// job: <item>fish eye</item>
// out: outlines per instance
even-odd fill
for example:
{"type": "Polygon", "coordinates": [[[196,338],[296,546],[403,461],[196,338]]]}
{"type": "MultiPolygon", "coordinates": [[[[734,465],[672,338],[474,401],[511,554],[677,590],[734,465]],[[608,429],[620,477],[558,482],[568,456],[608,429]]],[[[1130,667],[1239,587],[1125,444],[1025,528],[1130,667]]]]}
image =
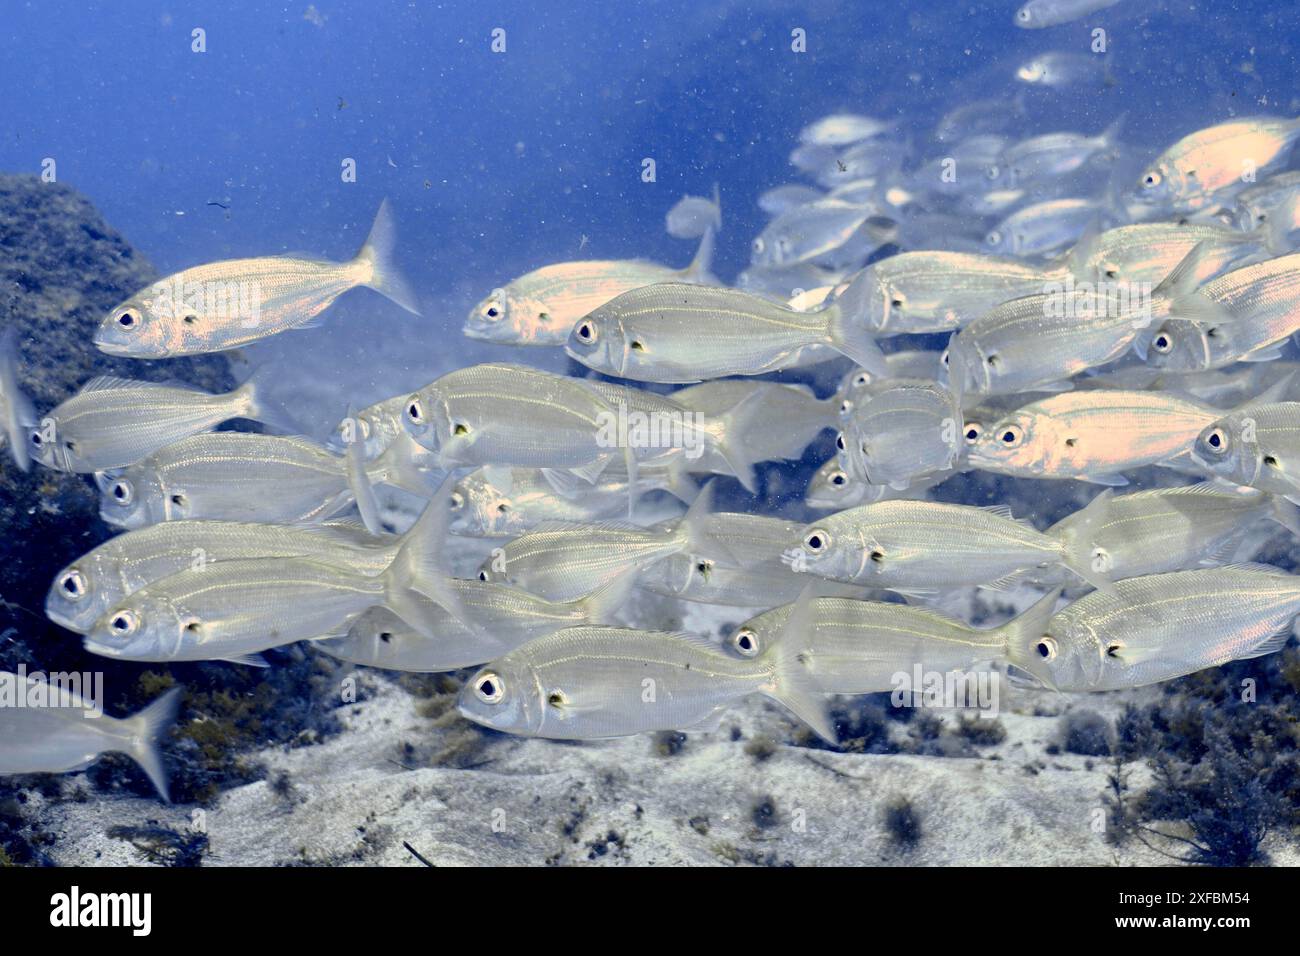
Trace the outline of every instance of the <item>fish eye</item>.
{"type": "Polygon", "coordinates": [[[752,249],[755,254],[761,254],[766,247],[764,241],[760,238],[756,238],[752,244],[752,249]]]}
{"type": "Polygon", "coordinates": [[[759,651],[758,635],[751,628],[740,628],[733,635],[731,639],[731,645],[737,652],[747,657],[755,657],[759,651]]]}
{"type": "Polygon", "coordinates": [[[59,586],[60,593],[66,598],[75,601],[80,600],[87,592],[87,586],[85,577],[79,570],[73,569],[68,572],[60,579],[59,586]]]}
{"type": "Polygon", "coordinates": [[[1152,170],[1146,173],[1142,181],[1144,188],[1151,189],[1156,187],[1162,182],[1162,177],[1158,171],[1152,170]]]}
{"type": "Polygon", "coordinates": [[[449,497],[449,506],[451,510],[458,510],[464,506],[464,497],[458,492],[453,492],[449,497]]]}
{"type": "Polygon", "coordinates": [[[113,614],[109,621],[110,630],[117,636],[127,636],[134,633],[139,625],[139,618],[134,612],[128,609],[122,609],[113,614]]]}
{"type": "Polygon", "coordinates": [[[140,326],[141,322],[141,315],[135,308],[127,308],[117,315],[116,322],[119,328],[130,331],[134,330],[140,326]]]}
{"type": "Polygon", "coordinates": [[[1226,453],[1228,442],[1228,438],[1226,432],[1221,428],[1215,428],[1209,432],[1206,438],[1205,443],[1211,451],[1217,454],[1222,454],[1226,453]]]}
{"type": "Polygon", "coordinates": [[[34,446],[39,447],[43,445],[44,439],[40,430],[34,430],[31,434],[30,438],[31,442],[34,446]]]}
{"type": "Polygon", "coordinates": [[[841,416],[848,415],[854,407],[852,401],[846,399],[841,404],[839,411],[841,416]]]}
{"type": "Polygon", "coordinates": [[[1152,347],[1157,353],[1166,354],[1171,351],[1173,344],[1171,337],[1166,333],[1162,332],[1156,336],[1152,343],[1152,347]]]}
{"type": "Polygon", "coordinates": [[[982,435],[982,427],[978,423],[968,422],[964,432],[964,438],[968,444],[975,444],[982,435]]]}
{"type": "Polygon", "coordinates": [[[996,180],[1000,173],[999,166],[993,165],[986,168],[986,177],[990,180],[996,180]]]}
{"type": "Polygon", "coordinates": [[[869,373],[861,372],[854,377],[853,382],[854,386],[859,387],[863,387],[869,384],[871,380],[869,373]]]}
{"type": "Polygon", "coordinates": [[[474,682],[474,693],[479,700],[488,704],[496,704],[502,700],[504,693],[504,686],[499,676],[493,672],[488,671],[480,675],[474,682]]]}
{"type": "Polygon", "coordinates": [[[1015,425],[1010,425],[1001,430],[999,437],[1002,444],[1007,447],[1014,447],[1020,444],[1024,437],[1022,429],[1015,425]]]}
{"type": "Polygon", "coordinates": [[[814,529],[805,536],[803,543],[803,549],[807,552],[813,554],[819,554],[825,551],[829,547],[830,539],[829,535],[822,529],[814,529]]]}
{"type": "Polygon", "coordinates": [[[841,487],[847,483],[848,477],[846,473],[842,471],[837,471],[830,474],[829,483],[837,487],[841,487]]]}
{"type": "Polygon", "coordinates": [[[407,420],[416,425],[423,424],[425,419],[422,403],[419,398],[413,396],[408,402],[404,410],[407,420]]]}
{"type": "Polygon", "coordinates": [[[996,246],[1000,244],[1002,240],[1001,232],[994,230],[988,233],[986,237],[986,242],[991,246],[996,246]]]}
{"type": "Polygon", "coordinates": [[[1047,661],[1055,660],[1058,652],[1058,646],[1056,641],[1052,638],[1048,636],[1044,636],[1035,646],[1035,650],[1040,658],[1047,661]]]}
{"type": "Polygon", "coordinates": [[[112,496],[119,504],[126,505],[130,504],[133,499],[133,488],[131,483],[124,479],[120,479],[111,486],[110,492],[112,496]]]}
{"type": "Polygon", "coordinates": [[[1017,20],[1022,23],[1029,23],[1032,18],[1030,11],[1026,8],[1023,7],[1017,11],[1016,16],[1017,20]]]}
{"type": "Polygon", "coordinates": [[[843,432],[838,432],[836,439],[836,446],[839,451],[846,451],[846,441],[843,432]]]}
{"type": "Polygon", "coordinates": [[[503,314],[500,304],[496,299],[490,299],[484,306],[480,313],[486,318],[494,320],[500,318],[503,314]]]}
{"type": "Polygon", "coordinates": [[[589,321],[584,321],[579,324],[575,330],[575,334],[578,339],[585,344],[594,344],[597,340],[598,334],[595,324],[589,321]]]}

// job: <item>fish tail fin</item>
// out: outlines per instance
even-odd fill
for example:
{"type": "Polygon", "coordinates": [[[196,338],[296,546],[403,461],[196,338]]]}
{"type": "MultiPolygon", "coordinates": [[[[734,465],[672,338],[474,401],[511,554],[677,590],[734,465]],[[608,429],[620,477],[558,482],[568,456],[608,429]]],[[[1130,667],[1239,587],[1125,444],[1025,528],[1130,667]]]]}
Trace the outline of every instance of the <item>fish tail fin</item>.
{"type": "Polygon", "coordinates": [[[303,433],[302,427],[288,412],[281,403],[269,396],[269,383],[272,366],[265,364],[254,371],[252,375],[232,393],[237,401],[240,416],[259,422],[278,432],[288,435],[298,435],[303,433]]]}
{"type": "Polygon", "coordinates": [[[685,456],[678,456],[669,467],[666,483],[666,490],[688,506],[696,500],[700,493],[700,487],[691,477],[685,456]]]}
{"type": "Polygon", "coordinates": [[[823,310],[828,319],[828,339],[831,346],[874,375],[882,377],[888,377],[888,369],[885,358],[865,320],[857,308],[850,308],[851,302],[844,300],[853,288],[852,283],[842,296],[837,298],[823,310]]]}
{"type": "MultiPolygon", "coordinates": [[[[1252,398],[1248,399],[1230,411],[1243,411],[1252,407],[1290,400],[1291,394],[1300,372],[1292,371],[1281,378],[1262,392],[1252,398]]],[[[1215,418],[1226,416],[1229,411],[1219,411],[1215,418]]]]}
{"type": "Polygon", "coordinates": [[[586,622],[596,624],[617,624],[616,615],[623,608],[636,585],[639,569],[632,568],[616,577],[611,581],[582,598],[577,603],[581,606],[586,622]]]}
{"type": "Polygon", "coordinates": [[[1004,639],[1005,655],[1008,661],[1022,670],[1029,670],[1027,666],[1031,661],[1031,649],[1047,631],[1048,623],[1055,612],[1056,604],[1062,592],[1059,587],[1050,591],[1019,615],[996,629],[998,636],[1004,639]]]}
{"type": "Polygon", "coordinates": [[[388,200],[384,199],[381,203],[370,232],[356,258],[356,262],[366,264],[369,268],[370,276],[363,284],[378,292],[408,311],[418,316],[420,312],[417,296],[398,269],[395,262],[396,236],[395,226],[388,200]]]}
{"type": "Polygon", "coordinates": [[[1074,573],[1096,589],[1108,593],[1114,593],[1114,586],[1110,575],[1112,570],[1109,556],[1094,547],[1095,528],[1107,516],[1114,491],[1108,488],[1099,494],[1084,508],[1071,517],[1068,530],[1063,530],[1059,536],[1062,563],[1074,573]]]}
{"type": "Polygon", "coordinates": [[[1293,535],[1300,539],[1300,508],[1295,503],[1280,495],[1273,495],[1271,503],[1272,507],[1269,516],[1275,522],[1285,528],[1293,535]]]}
{"type": "Polygon", "coordinates": [[[179,708],[183,688],[178,686],[172,688],[135,715],[124,722],[131,735],[131,741],[126,752],[140,766],[165,802],[171,803],[168,776],[159,744],[161,738],[175,721],[179,708]]]}
{"type": "Polygon", "coordinates": [[[30,471],[31,459],[28,450],[28,436],[24,431],[38,423],[33,406],[18,384],[17,371],[19,365],[18,344],[18,335],[16,327],[10,325],[0,337],[0,395],[4,400],[7,412],[7,420],[0,424],[8,439],[14,460],[23,472],[30,471]]]}
{"type": "Polygon", "coordinates": [[[421,619],[422,613],[412,592],[421,594],[440,605],[461,623],[469,624],[463,604],[453,582],[447,562],[446,543],[449,532],[451,483],[445,483],[439,493],[431,499],[412,527],[404,534],[393,561],[385,575],[387,587],[385,601],[389,609],[408,622],[421,619]]]}
{"type": "Polygon", "coordinates": [[[698,236],[700,240],[695,256],[682,273],[682,279],[688,282],[707,283],[713,280],[711,269],[716,246],[716,236],[722,225],[719,188],[715,183],[712,200],[688,196],[679,201],[668,214],[668,232],[678,238],[694,238],[698,236]]]}
{"type": "Polygon", "coordinates": [[[817,683],[809,665],[811,639],[815,626],[813,614],[813,588],[808,586],[793,606],[786,624],[776,639],[762,654],[770,665],[771,683],[766,694],[783,705],[812,728],[822,738],[833,745],[838,743],[837,734],[826,705],[826,696],[817,683]]]}
{"type": "Polygon", "coordinates": [[[740,483],[750,495],[758,493],[754,468],[755,462],[748,450],[744,437],[752,425],[759,419],[764,409],[762,392],[756,390],[719,418],[712,436],[715,450],[727,463],[740,483]]]}

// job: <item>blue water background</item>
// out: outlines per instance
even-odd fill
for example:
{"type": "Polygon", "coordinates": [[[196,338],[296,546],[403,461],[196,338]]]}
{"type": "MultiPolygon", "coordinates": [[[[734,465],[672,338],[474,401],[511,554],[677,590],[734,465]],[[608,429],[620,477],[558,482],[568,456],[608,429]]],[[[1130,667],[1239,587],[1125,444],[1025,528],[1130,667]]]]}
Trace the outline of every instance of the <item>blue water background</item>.
{"type": "Polygon", "coordinates": [[[58,178],[78,188],[165,273],[207,260],[293,251],[346,259],[356,251],[383,196],[391,198],[400,224],[400,261],[419,291],[426,316],[415,320],[368,291],[350,293],[313,329],[251,349],[252,361],[282,364],[284,385],[330,420],[351,400],[360,404],[422,384],[439,371],[489,357],[516,357],[563,367],[555,352],[521,352],[465,341],[458,332],[467,309],[491,289],[538,265],[575,258],[645,257],[684,266],[694,246],[665,234],[662,216],[678,197],[720,185],[725,219],[715,271],[728,281],[747,263],[750,240],[764,223],[754,200],[763,189],[797,178],[786,160],[801,126],[827,112],[849,109],[901,120],[898,142],[914,161],[943,155],[926,140],[939,116],[970,99],[1014,96],[1014,67],[1038,51],[1088,50],[1093,26],[1105,24],[1116,85],[1099,93],[1034,93],[1022,132],[1099,131],[1126,112],[1125,143],[1148,154],[1196,127],[1257,111],[1296,115],[1300,5],[1258,2],[1154,3],[1147,19],[1112,11],[1049,30],[1022,31],[1011,25],[1015,2],[718,2],[342,2],[5,2],[0,28],[0,169],[37,172],[47,156],[56,159],[58,178]],[[641,161],[656,159],[657,182],[641,182],[641,161]],[[357,182],[341,181],[343,158],[357,160],[357,182]],[[192,53],[192,29],[205,29],[207,53],[192,53]],[[790,50],[794,28],[807,31],[807,53],[790,50]],[[493,29],[506,30],[506,52],[491,52],[493,29]]]}

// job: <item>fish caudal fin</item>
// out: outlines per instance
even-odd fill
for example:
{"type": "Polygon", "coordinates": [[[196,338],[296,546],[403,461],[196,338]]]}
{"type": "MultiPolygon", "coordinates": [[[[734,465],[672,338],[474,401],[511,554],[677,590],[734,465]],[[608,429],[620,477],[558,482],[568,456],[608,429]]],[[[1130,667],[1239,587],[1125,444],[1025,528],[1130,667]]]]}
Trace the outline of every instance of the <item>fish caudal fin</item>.
{"type": "Polygon", "coordinates": [[[640,569],[634,567],[619,575],[611,581],[575,602],[581,608],[587,624],[617,624],[616,615],[623,608],[636,585],[640,569]]]}
{"type": "Polygon", "coordinates": [[[1096,589],[1108,593],[1114,593],[1111,558],[1107,553],[1095,547],[1094,540],[1095,530],[1100,522],[1106,517],[1115,491],[1109,488],[1099,494],[1084,508],[1071,517],[1066,528],[1060,534],[1061,562],[1074,573],[1096,589]]]}
{"type": "Polygon", "coordinates": [[[833,745],[838,743],[838,737],[826,705],[826,696],[817,683],[810,667],[810,643],[815,627],[812,587],[807,587],[794,604],[786,624],[773,644],[762,655],[771,665],[772,684],[765,692],[810,726],[818,735],[833,745]]]}
{"type": "Polygon", "coordinates": [[[391,565],[385,573],[387,587],[384,601],[388,608],[409,623],[422,617],[424,613],[412,592],[421,594],[440,605],[459,621],[471,627],[459,595],[456,591],[448,568],[445,548],[449,530],[450,514],[449,499],[453,483],[446,483],[437,495],[431,499],[415,523],[405,534],[391,565]]]}
{"type": "Polygon", "coordinates": [[[714,449],[726,462],[741,485],[751,494],[757,494],[757,486],[753,460],[746,449],[747,444],[745,437],[751,425],[759,420],[764,410],[763,393],[757,389],[718,419],[719,428],[713,434],[714,449]]]}
{"type": "Polygon", "coordinates": [[[170,803],[168,776],[159,745],[160,739],[176,720],[183,688],[175,686],[137,714],[123,722],[131,737],[131,743],[125,751],[144,771],[163,800],[170,803]]]}
{"type": "Polygon", "coordinates": [[[272,375],[271,366],[265,365],[256,370],[233,394],[237,401],[239,409],[239,416],[262,423],[275,431],[285,435],[301,435],[304,430],[293,418],[282,405],[268,396],[268,382],[272,375]]]}
{"type": "Polygon", "coordinates": [[[398,269],[395,262],[396,231],[388,200],[386,198],[381,204],[368,237],[357,256],[356,261],[368,265],[370,276],[363,284],[378,292],[413,314],[420,315],[417,296],[398,269]]]}
{"type": "Polygon", "coordinates": [[[890,377],[884,355],[866,324],[864,316],[857,314],[858,310],[847,307],[849,303],[838,298],[822,311],[828,318],[828,341],[831,346],[874,375],[883,378],[890,377]]]}
{"type": "Polygon", "coordinates": [[[1057,602],[1063,590],[1058,587],[1049,592],[1015,618],[997,628],[998,635],[1003,638],[1004,653],[1009,661],[1024,669],[1022,661],[1026,660],[1029,651],[1047,631],[1048,624],[1055,611],[1057,602]]]}

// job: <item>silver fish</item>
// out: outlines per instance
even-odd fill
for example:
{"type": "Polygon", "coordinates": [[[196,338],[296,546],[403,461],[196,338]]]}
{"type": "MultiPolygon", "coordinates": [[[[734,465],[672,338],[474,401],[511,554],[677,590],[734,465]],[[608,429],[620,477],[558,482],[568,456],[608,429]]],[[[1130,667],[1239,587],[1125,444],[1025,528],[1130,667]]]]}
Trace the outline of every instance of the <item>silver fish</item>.
{"type": "Polygon", "coordinates": [[[937,383],[917,380],[897,380],[884,382],[881,387],[869,392],[850,410],[837,442],[841,452],[841,462],[850,473],[860,474],[869,484],[886,485],[899,490],[907,488],[914,480],[953,469],[964,445],[962,413],[958,401],[949,389],[937,383]]]}
{"type": "Polygon", "coordinates": [[[1090,199],[1067,198],[1044,201],[1024,207],[1012,213],[987,234],[985,240],[990,253],[1024,257],[1044,256],[1059,251],[1074,244],[1103,211],[1101,205],[1090,199]]]}
{"type": "Polygon", "coordinates": [[[873,225],[867,221],[877,212],[872,205],[847,202],[841,199],[826,198],[790,209],[773,219],[753,242],[751,248],[751,263],[759,268],[781,268],[816,259],[845,245],[864,226],[875,231],[873,238],[877,245],[889,236],[888,224],[873,225]]]}
{"type": "Polygon", "coordinates": [[[1022,29],[1040,29],[1059,25],[1077,20],[1088,15],[1113,6],[1121,0],[1030,0],[1016,11],[1013,22],[1022,29]]]}
{"type": "Polygon", "coordinates": [[[28,452],[28,429],[37,423],[36,412],[18,380],[18,332],[12,325],[0,337],[0,446],[7,442],[14,461],[22,471],[29,471],[30,459],[28,452]]]}
{"type": "Polygon", "coordinates": [[[1245,231],[1266,227],[1277,232],[1290,233],[1300,228],[1300,171],[1292,171],[1274,175],[1255,185],[1242,190],[1236,197],[1236,206],[1238,226],[1245,231]]]}
{"type": "Polygon", "coordinates": [[[1064,280],[1066,269],[1058,267],[1042,268],[1015,259],[956,252],[907,252],[875,262],[856,276],[838,300],[852,320],[881,335],[950,331],[958,329],[1002,302],[1043,291],[1045,283],[1064,280]]]}
{"type": "MultiPolygon", "coordinates": [[[[534,270],[493,291],[470,311],[463,329],[466,337],[506,344],[537,346],[563,346],[577,320],[624,292],[661,282],[716,283],[711,271],[716,234],[721,222],[721,209],[712,202],[715,219],[703,232],[695,258],[685,269],[676,269],[643,260],[593,260],[556,263],[534,270]]],[[[670,228],[675,214],[669,211],[670,228]]]]}
{"type": "Polygon", "coordinates": [[[1202,564],[1222,562],[1237,547],[1253,525],[1266,517],[1300,536],[1300,520],[1296,506],[1278,496],[1230,490],[1205,482],[1187,486],[1146,490],[1118,496],[1106,489],[1084,508],[1055,524],[1045,533],[1069,541],[1077,538],[1082,527],[1091,540],[1093,563],[1108,569],[1113,580],[1196,568],[1202,564]]]}
{"type": "Polygon", "coordinates": [[[356,489],[350,487],[344,461],[308,439],[235,432],[218,432],[183,438],[117,474],[100,477],[102,520],[131,530],[162,521],[205,518],[229,520],[298,523],[321,521],[335,516],[355,500],[356,489]]]}
{"type": "Polygon", "coordinates": [[[1263,402],[1250,405],[1207,423],[1195,440],[1192,453],[1195,460],[1218,478],[1286,497],[1293,501],[1300,501],[1300,402],[1263,402]]]}
{"type": "Polygon", "coordinates": [[[129,755],[144,771],[162,799],[170,803],[167,771],[158,745],[175,720],[183,687],[172,688],[138,713],[128,718],[113,718],[102,713],[103,701],[89,701],[68,686],[11,672],[0,672],[0,774],[67,773],[86,769],[105,753],[115,752],[129,755]]]}
{"type": "Polygon", "coordinates": [[[88,381],[79,392],[45,415],[30,436],[32,456],[47,467],[69,472],[92,473],[126,467],[185,437],[210,431],[226,420],[238,418],[268,422],[289,431],[296,431],[276,410],[267,408],[259,395],[257,381],[250,381],[229,393],[214,395],[195,389],[103,376],[88,381]]]}
{"type": "Polygon", "coordinates": [[[1168,680],[1231,661],[1258,657],[1280,650],[1290,638],[1293,620],[1300,611],[1300,578],[1264,565],[1239,565],[1130,578],[1116,582],[1112,593],[1092,592],[1053,615],[1044,635],[1029,636],[1008,646],[1009,660],[1047,686],[1065,692],[1117,690],[1168,680]]]}
{"type": "Polygon", "coordinates": [[[732,375],[758,375],[780,368],[806,346],[827,344],[866,368],[883,372],[883,356],[865,326],[837,301],[816,312],[802,312],[738,290],[665,283],[628,292],[587,315],[574,328],[565,349],[569,355],[591,369],[614,376],[648,382],[689,383],[732,375]]]}
{"type": "Polygon", "coordinates": [[[893,128],[895,124],[891,122],[861,115],[845,113],[828,115],[806,126],[799,134],[800,141],[806,144],[835,147],[848,145],[877,136],[893,128]]]}
{"type": "Polygon", "coordinates": [[[759,208],[770,216],[777,216],[793,208],[822,199],[825,195],[821,190],[801,184],[787,184],[764,191],[757,200],[759,208]]]}
{"type": "Polygon", "coordinates": [[[396,537],[377,538],[351,523],[298,526],[220,521],[181,521],[162,523],[115,536],[62,569],[51,584],[45,603],[46,616],[57,624],[83,634],[118,601],[150,583],[190,568],[232,559],[296,557],[348,567],[364,574],[378,575],[393,561],[400,539],[396,537]]]}
{"type": "Polygon", "coordinates": [[[473,625],[467,625],[437,603],[418,598],[425,613],[413,625],[382,606],[373,607],[353,621],[346,635],[314,641],[314,648],[351,663],[393,670],[429,673],[455,670],[493,659],[522,644],[574,625],[610,623],[626,600],[633,580],[629,579],[615,581],[585,597],[569,602],[551,602],[511,587],[474,581],[453,580],[449,583],[459,599],[462,613],[473,625]]]}
{"type": "Polygon", "coordinates": [[[1022,614],[1001,626],[979,629],[938,611],[900,604],[832,597],[803,598],[797,603],[775,608],[747,621],[730,634],[728,644],[744,657],[758,654],[787,627],[794,616],[802,614],[808,649],[804,660],[818,686],[826,693],[853,695],[894,691],[899,674],[911,674],[916,665],[933,672],[967,671],[979,665],[1003,661],[1008,644],[1040,637],[1054,611],[1060,590],[1047,594],[1022,614]]]}
{"type": "MultiPolygon", "coordinates": [[[[710,559],[686,554],[677,554],[656,562],[637,576],[637,586],[656,594],[701,604],[754,608],[795,601],[801,593],[807,582],[790,573],[781,561],[763,563],[747,568],[732,568],[710,559]]],[[[818,589],[820,594],[837,589],[847,596],[861,596],[863,588],[853,585],[841,585],[830,582],[818,589]]]]}
{"type": "Polygon", "coordinates": [[[306,326],[341,294],[359,285],[374,289],[410,312],[418,314],[416,297],[394,265],[395,231],[386,199],[380,206],[369,236],[354,260],[344,263],[284,256],[229,260],[194,267],[163,279],[121,303],[104,318],[95,336],[95,344],[107,354],[145,358],[171,357],[229,350],[287,330],[306,326]]]}
{"type": "Polygon", "coordinates": [[[450,587],[442,556],[447,517],[445,503],[431,502],[399,548],[390,565],[377,575],[296,557],[220,561],[194,566],[149,584],[119,600],[93,626],[83,640],[85,650],[110,658],[141,661],[223,660],[256,665],[259,652],[291,643],[345,634],[352,619],[374,606],[385,606],[408,621],[419,616],[422,594],[461,616],[459,597],[450,587]]]}
{"type": "Polygon", "coordinates": [[[1015,79],[1029,85],[1058,88],[1081,85],[1104,86],[1115,84],[1110,72],[1109,58],[1103,55],[1062,51],[1052,51],[1036,55],[1019,66],[1015,72],[1015,79]]]}
{"type": "Polygon", "coordinates": [[[1015,188],[1065,176],[1074,172],[1096,157],[1113,152],[1123,117],[1097,136],[1092,137],[1077,133],[1063,132],[1038,135],[1009,146],[1001,155],[996,163],[986,169],[986,179],[1005,188],[1015,188]]]}
{"type": "Polygon", "coordinates": [[[710,495],[707,486],[684,516],[667,527],[643,528],[621,522],[604,522],[592,524],[545,523],[506,544],[483,562],[478,575],[480,581],[510,584],[552,601],[572,601],[668,556],[683,552],[697,553],[731,562],[730,551],[706,531],[710,495]]]}
{"type": "Polygon", "coordinates": [[[1260,173],[1265,173],[1287,157],[1300,134],[1300,119],[1262,116],[1230,121],[1197,131],[1184,137],[1160,155],[1139,180],[1139,195],[1142,200],[1185,211],[1203,208],[1223,195],[1245,187],[1260,173]]]}
{"type": "Polygon", "coordinates": [[[1038,531],[1026,523],[1015,519],[1004,505],[985,508],[926,501],[882,501],[830,515],[804,527],[793,539],[786,553],[790,568],[822,577],[908,593],[925,594],[940,588],[970,586],[1003,587],[1030,571],[1063,564],[1086,582],[1102,588],[1109,586],[1107,574],[1093,567],[1088,534],[1068,543],[1038,531]]]}
{"type": "Polygon", "coordinates": [[[754,659],[733,656],[708,640],[684,634],[591,626],[570,628],[520,647],[476,672],[460,693],[459,708],[464,717],[503,732],[556,739],[590,739],[623,736],[658,730],[711,730],[726,707],[752,693],[762,693],[787,707],[828,741],[836,739],[824,705],[799,657],[804,649],[796,638],[779,640],[754,659]]]}
{"type": "Polygon", "coordinates": [[[1264,232],[1242,233],[1209,223],[1174,223],[1155,222],[1126,225],[1083,238],[1069,255],[1069,263],[1079,280],[1156,284],[1164,280],[1198,245],[1200,249],[1196,272],[1196,283],[1204,283],[1226,269],[1242,264],[1251,258],[1266,255],[1268,238],[1264,232]]]}
{"type": "Polygon", "coordinates": [[[1158,392],[1097,389],[1066,392],[1027,405],[994,423],[968,452],[971,467],[1022,477],[1067,478],[1117,486],[1127,485],[1123,472],[1187,457],[1200,430],[1222,416],[1224,412],[1193,401],[1158,392]]]}
{"type": "Polygon", "coordinates": [[[1173,310],[1174,314],[1159,327],[1150,344],[1146,358],[1154,367],[1185,371],[1197,371],[1223,367],[1242,360],[1261,361],[1279,357],[1279,345],[1300,329],[1300,252],[1230,271],[1198,288],[1193,301],[1173,310]]]}

